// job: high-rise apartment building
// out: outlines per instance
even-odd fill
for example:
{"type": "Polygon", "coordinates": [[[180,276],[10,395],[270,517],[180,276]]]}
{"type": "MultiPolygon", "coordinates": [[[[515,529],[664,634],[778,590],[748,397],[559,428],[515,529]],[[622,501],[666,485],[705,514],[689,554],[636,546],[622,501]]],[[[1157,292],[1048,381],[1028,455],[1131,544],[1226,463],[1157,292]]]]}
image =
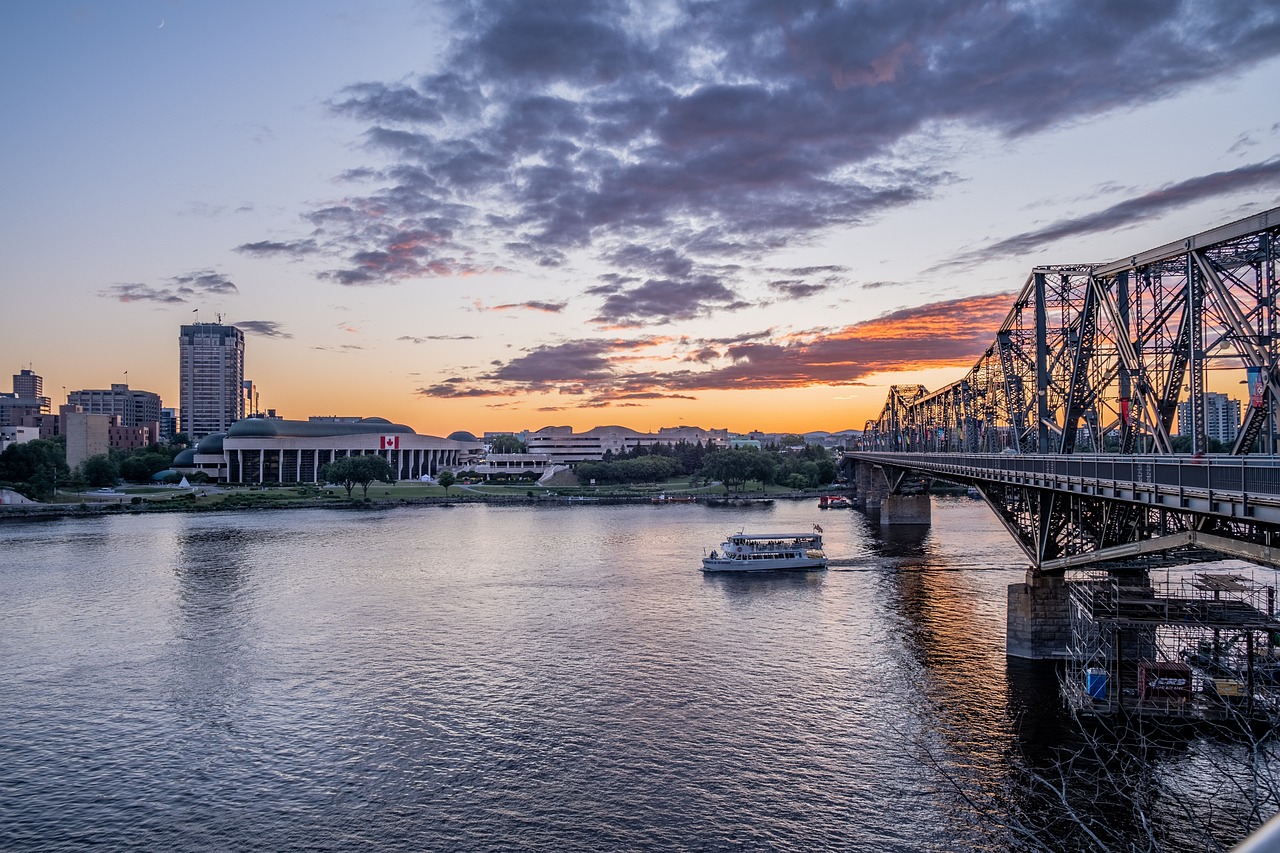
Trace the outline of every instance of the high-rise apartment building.
{"type": "Polygon", "coordinates": [[[130,389],[127,384],[113,383],[109,390],[77,390],[69,393],[67,403],[81,407],[82,411],[89,413],[115,415],[120,417],[120,424],[126,427],[147,426],[161,421],[161,399],[157,393],[130,389]]]}
{"type": "MultiPolygon", "coordinates": [[[[1224,394],[1213,392],[1205,392],[1205,429],[1206,437],[1228,445],[1234,442],[1239,431],[1242,416],[1241,401],[1231,398],[1224,394]]],[[[1190,402],[1182,402],[1177,405],[1178,425],[1178,434],[1182,436],[1190,436],[1192,427],[1191,406],[1190,402]]]]}
{"type": "Polygon", "coordinates": [[[245,416],[244,373],[244,334],[239,328],[219,323],[199,323],[180,327],[180,427],[193,443],[210,434],[227,432],[231,425],[245,416]]]}

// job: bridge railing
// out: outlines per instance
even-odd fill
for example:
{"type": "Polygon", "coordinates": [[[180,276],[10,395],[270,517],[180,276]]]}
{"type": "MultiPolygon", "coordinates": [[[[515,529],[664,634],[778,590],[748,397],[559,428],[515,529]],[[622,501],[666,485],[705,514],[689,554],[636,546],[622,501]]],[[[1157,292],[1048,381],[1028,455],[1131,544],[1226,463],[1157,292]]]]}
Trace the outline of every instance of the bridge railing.
{"type": "Polygon", "coordinates": [[[959,474],[966,471],[975,478],[996,478],[1001,472],[1089,481],[1097,481],[1280,497],[1280,456],[1189,455],[1167,456],[1122,456],[1106,454],[1039,455],[1031,454],[885,453],[871,451],[856,451],[848,454],[849,458],[890,464],[926,472],[959,474]]]}

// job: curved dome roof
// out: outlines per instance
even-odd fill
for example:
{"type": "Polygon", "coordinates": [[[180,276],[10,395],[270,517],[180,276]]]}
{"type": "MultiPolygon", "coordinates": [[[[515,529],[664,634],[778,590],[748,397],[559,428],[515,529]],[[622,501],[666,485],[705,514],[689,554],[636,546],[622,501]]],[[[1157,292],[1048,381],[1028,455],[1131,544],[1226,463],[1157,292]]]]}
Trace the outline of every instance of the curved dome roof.
{"type": "Polygon", "coordinates": [[[449,440],[464,442],[477,443],[479,440],[470,432],[464,430],[460,430],[452,433],[447,436],[448,441],[449,440]]]}
{"type": "Polygon", "coordinates": [[[228,429],[227,436],[233,438],[280,437],[308,438],[373,434],[417,434],[408,426],[392,423],[384,418],[364,418],[357,422],[342,423],[256,418],[239,420],[228,429]]]}
{"type": "Polygon", "coordinates": [[[223,451],[223,444],[224,434],[211,434],[201,439],[196,446],[195,453],[200,455],[209,454],[221,454],[223,451]]]}
{"type": "Polygon", "coordinates": [[[194,465],[194,460],[196,453],[196,448],[186,448],[178,453],[174,458],[172,462],[172,467],[190,467],[194,465]]]}

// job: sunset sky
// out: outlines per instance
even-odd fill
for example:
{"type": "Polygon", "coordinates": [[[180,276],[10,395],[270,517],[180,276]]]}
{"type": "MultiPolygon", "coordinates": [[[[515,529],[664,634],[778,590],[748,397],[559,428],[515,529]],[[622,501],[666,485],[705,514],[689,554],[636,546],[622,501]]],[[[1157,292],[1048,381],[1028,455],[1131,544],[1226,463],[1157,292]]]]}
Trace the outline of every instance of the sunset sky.
{"type": "Polygon", "coordinates": [[[246,330],[246,374],[281,416],[379,415],[432,434],[620,424],[644,430],[683,424],[745,432],[861,428],[896,381],[938,387],[961,376],[988,344],[1033,264],[1107,262],[1280,204],[1280,2],[959,0],[648,2],[411,2],[407,0],[101,0],[10,0],[0,5],[2,377],[33,367],[57,406],[69,391],[125,381],[178,405],[178,326],[220,317],[246,330]]]}

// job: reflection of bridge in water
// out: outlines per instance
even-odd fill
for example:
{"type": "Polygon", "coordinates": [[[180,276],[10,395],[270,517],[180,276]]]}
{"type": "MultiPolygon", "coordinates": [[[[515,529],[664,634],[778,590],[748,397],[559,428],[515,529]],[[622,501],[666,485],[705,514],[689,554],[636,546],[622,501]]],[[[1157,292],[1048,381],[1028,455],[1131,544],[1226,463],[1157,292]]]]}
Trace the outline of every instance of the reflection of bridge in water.
{"type": "MultiPolygon", "coordinates": [[[[990,505],[1032,563],[1027,582],[1010,588],[1008,652],[1019,657],[1063,657],[1074,642],[1067,582],[1076,576],[1124,578],[1123,588],[1153,595],[1146,573],[1155,562],[1190,562],[1231,557],[1280,568],[1280,456],[1276,456],[1276,414],[1280,391],[1280,332],[1275,279],[1280,217],[1280,207],[1109,264],[1034,267],[987,350],[963,378],[935,392],[917,385],[892,387],[880,416],[867,424],[861,447],[842,460],[864,508],[879,511],[882,525],[929,522],[928,496],[908,493],[911,481],[943,479],[970,487],[990,505]],[[1244,391],[1243,418],[1226,445],[1211,445],[1211,391],[1244,391]]],[[[1240,624],[1244,633],[1273,627],[1273,600],[1240,624]]],[[[1154,634],[1138,632],[1131,653],[1154,654],[1154,634]]],[[[1257,657],[1251,650],[1248,663],[1251,684],[1257,657]]],[[[1259,636],[1259,647],[1271,651],[1270,639],[1259,636]]]]}

